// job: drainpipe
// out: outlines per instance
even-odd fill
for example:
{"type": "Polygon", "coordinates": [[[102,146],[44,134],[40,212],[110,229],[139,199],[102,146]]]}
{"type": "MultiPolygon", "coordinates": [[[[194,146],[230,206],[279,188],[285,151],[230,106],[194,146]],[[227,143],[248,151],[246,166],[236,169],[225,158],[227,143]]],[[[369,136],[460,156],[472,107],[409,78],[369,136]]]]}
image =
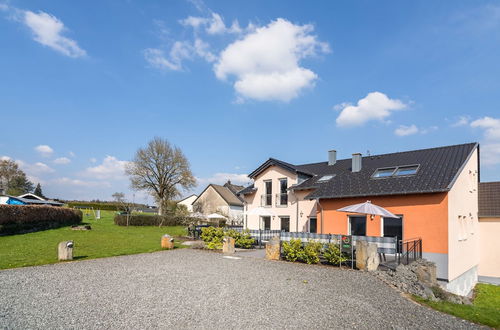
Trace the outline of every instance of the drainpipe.
{"type": "Polygon", "coordinates": [[[320,234],[323,234],[323,208],[320,203],[319,200],[319,198],[317,198],[316,201],[318,206],[320,207],[321,211],[321,219],[320,234]]]}
{"type": "Polygon", "coordinates": [[[299,225],[298,227],[299,219],[299,200],[295,192],[295,189],[294,192],[294,196],[296,200],[296,205],[297,203],[296,208],[296,232],[298,232],[299,225]]]}

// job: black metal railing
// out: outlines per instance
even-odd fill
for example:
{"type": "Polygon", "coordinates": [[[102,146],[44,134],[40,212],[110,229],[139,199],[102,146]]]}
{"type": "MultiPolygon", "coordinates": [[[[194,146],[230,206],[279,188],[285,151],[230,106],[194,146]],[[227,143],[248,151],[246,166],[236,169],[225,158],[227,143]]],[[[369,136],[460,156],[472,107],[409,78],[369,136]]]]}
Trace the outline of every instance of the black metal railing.
{"type": "Polygon", "coordinates": [[[288,202],[288,193],[278,193],[280,194],[276,194],[275,201],[276,199],[276,206],[287,206],[288,202]]]}
{"type": "Polygon", "coordinates": [[[412,262],[422,258],[422,238],[412,238],[414,239],[402,240],[399,241],[398,251],[399,251],[397,259],[399,264],[408,264],[412,262]]]}
{"type": "Polygon", "coordinates": [[[261,197],[261,206],[272,206],[272,194],[262,194],[261,197]]]}

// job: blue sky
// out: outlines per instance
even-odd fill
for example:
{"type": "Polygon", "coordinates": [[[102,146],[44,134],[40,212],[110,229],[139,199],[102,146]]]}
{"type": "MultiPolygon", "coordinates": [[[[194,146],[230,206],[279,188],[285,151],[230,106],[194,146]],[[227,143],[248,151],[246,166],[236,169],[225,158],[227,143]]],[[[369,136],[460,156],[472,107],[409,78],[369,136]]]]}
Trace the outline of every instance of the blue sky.
{"type": "MultiPolygon", "coordinates": [[[[166,138],[184,151],[199,182],[196,192],[209,182],[222,183],[227,177],[238,183],[248,183],[246,175],[267,158],[274,157],[293,163],[326,161],[328,149],[336,149],[342,159],[356,152],[376,154],[477,141],[481,143],[481,177],[483,181],[500,180],[500,4],[495,1],[411,1],[318,1],[313,3],[301,1],[51,1],[13,1],[0,2],[0,156],[15,159],[35,182],[41,182],[47,196],[69,199],[110,199],[113,192],[124,191],[132,199],[123,167],[136,150],[154,136],[166,138]]],[[[136,193],[136,201],[152,203],[144,194],[136,193]]]]}

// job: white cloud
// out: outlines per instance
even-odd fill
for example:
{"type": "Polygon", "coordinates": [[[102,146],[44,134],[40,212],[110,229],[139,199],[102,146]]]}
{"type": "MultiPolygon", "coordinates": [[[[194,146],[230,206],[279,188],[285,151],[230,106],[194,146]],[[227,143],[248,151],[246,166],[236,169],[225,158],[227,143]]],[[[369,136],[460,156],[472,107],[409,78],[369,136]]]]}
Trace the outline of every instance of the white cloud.
{"type": "Polygon", "coordinates": [[[266,26],[258,28],[254,31],[249,33],[242,39],[236,41],[225,48],[221,53],[218,62],[213,66],[217,79],[226,80],[230,75],[235,77],[234,87],[239,96],[244,99],[253,99],[261,101],[269,101],[274,100],[287,102],[297,97],[303,89],[313,87],[317,76],[313,71],[300,66],[300,61],[305,58],[313,56],[321,52],[329,52],[328,44],[318,41],[316,36],[311,34],[314,29],[312,25],[296,25],[284,19],[279,18],[266,26]]]}
{"type": "Polygon", "coordinates": [[[238,34],[242,32],[242,30],[237,20],[233,21],[232,26],[227,27],[221,15],[217,13],[211,12],[211,16],[209,18],[205,17],[198,17],[190,16],[185,19],[179,21],[183,26],[187,26],[192,27],[196,32],[203,27],[205,32],[211,35],[230,33],[238,34]]]}
{"type": "Polygon", "coordinates": [[[11,157],[7,156],[2,156],[1,155],[0,160],[2,160],[6,161],[11,160],[11,157]]]}
{"type": "Polygon", "coordinates": [[[96,163],[97,161],[97,159],[95,158],[91,158],[88,160],[92,163],[96,163]]]}
{"type": "Polygon", "coordinates": [[[31,11],[24,11],[23,23],[30,28],[34,35],[34,40],[59,52],[64,55],[75,58],[85,56],[86,54],[85,50],[81,49],[78,45],[76,41],[62,35],[66,29],[62,21],[54,16],[42,11],[35,13],[31,11]]]}
{"type": "Polygon", "coordinates": [[[481,153],[482,163],[486,165],[493,165],[500,164],[500,119],[486,116],[482,118],[475,120],[470,123],[470,126],[474,128],[478,128],[483,130],[483,135],[484,141],[481,145],[481,153]]]}
{"type": "Polygon", "coordinates": [[[38,146],[34,148],[41,156],[46,157],[50,157],[53,153],[54,151],[50,146],[46,145],[38,145],[38,146]]]}
{"type": "Polygon", "coordinates": [[[101,164],[94,167],[88,167],[81,175],[98,179],[108,179],[119,180],[125,178],[124,172],[127,161],[118,160],[115,156],[106,156],[101,164]]]}
{"type": "Polygon", "coordinates": [[[469,125],[474,128],[480,128],[484,129],[484,135],[486,139],[493,140],[500,140],[500,119],[492,118],[487,116],[480,119],[475,120],[469,125]]]}
{"type": "Polygon", "coordinates": [[[391,115],[392,111],[404,110],[408,106],[398,99],[392,99],[380,92],[371,92],[364,98],[359,100],[356,105],[348,105],[343,108],[336,120],[337,126],[360,126],[371,120],[376,120],[383,121],[391,115]]]}
{"type": "Polygon", "coordinates": [[[53,160],[53,163],[61,165],[68,164],[72,161],[69,158],[65,157],[61,157],[59,158],[55,158],[57,159],[53,160]]]}
{"type": "Polygon", "coordinates": [[[7,11],[9,10],[9,6],[8,5],[4,3],[0,3],[0,11],[7,11]]]}
{"type": "Polygon", "coordinates": [[[454,127],[458,127],[468,125],[470,121],[470,116],[462,115],[464,116],[459,116],[457,120],[450,126],[454,127]]]}
{"type": "Polygon", "coordinates": [[[52,180],[51,183],[59,185],[64,185],[88,187],[111,187],[111,183],[104,181],[85,181],[77,179],[73,179],[66,177],[63,177],[52,180]]]}
{"type": "Polygon", "coordinates": [[[395,129],[394,133],[399,136],[406,136],[415,134],[419,132],[419,130],[416,125],[413,124],[409,126],[404,125],[400,125],[397,129],[395,129]]]}
{"type": "Polygon", "coordinates": [[[74,152],[71,151],[68,153],[70,157],[74,158],[76,156],[74,152]]]}
{"type": "Polygon", "coordinates": [[[216,173],[210,177],[206,178],[197,178],[197,182],[199,186],[204,186],[210,184],[210,183],[223,185],[223,184],[230,180],[232,184],[242,185],[246,185],[251,181],[246,174],[228,173],[216,173]]]}
{"type": "Polygon", "coordinates": [[[16,160],[16,162],[22,170],[26,172],[27,175],[31,175],[35,174],[36,175],[41,174],[52,173],[56,171],[50,167],[46,164],[42,162],[37,162],[33,164],[24,162],[25,161],[20,160],[16,160]]]}

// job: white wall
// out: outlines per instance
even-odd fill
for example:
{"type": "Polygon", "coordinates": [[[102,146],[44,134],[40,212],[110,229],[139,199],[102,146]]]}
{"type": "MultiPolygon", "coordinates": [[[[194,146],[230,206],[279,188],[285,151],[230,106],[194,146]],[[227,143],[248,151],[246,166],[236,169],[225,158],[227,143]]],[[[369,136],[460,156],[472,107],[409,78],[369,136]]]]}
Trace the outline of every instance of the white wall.
{"type": "MultiPolygon", "coordinates": [[[[471,269],[478,266],[479,262],[479,236],[480,236],[478,224],[478,151],[475,150],[463,169],[448,195],[448,244],[449,248],[448,255],[448,280],[451,281],[458,278],[465,273],[472,274],[471,269]]],[[[477,271],[475,280],[477,283],[477,271]]],[[[468,281],[470,283],[475,281],[468,281]]]]}
{"type": "Polygon", "coordinates": [[[186,206],[189,212],[193,212],[193,208],[192,203],[196,200],[197,196],[195,195],[193,195],[179,202],[178,203],[186,206]]]}
{"type": "Polygon", "coordinates": [[[500,217],[495,218],[479,218],[479,226],[480,240],[479,244],[480,248],[480,260],[478,272],[479,276],[494,277],[500,278],[500,217]]]}

